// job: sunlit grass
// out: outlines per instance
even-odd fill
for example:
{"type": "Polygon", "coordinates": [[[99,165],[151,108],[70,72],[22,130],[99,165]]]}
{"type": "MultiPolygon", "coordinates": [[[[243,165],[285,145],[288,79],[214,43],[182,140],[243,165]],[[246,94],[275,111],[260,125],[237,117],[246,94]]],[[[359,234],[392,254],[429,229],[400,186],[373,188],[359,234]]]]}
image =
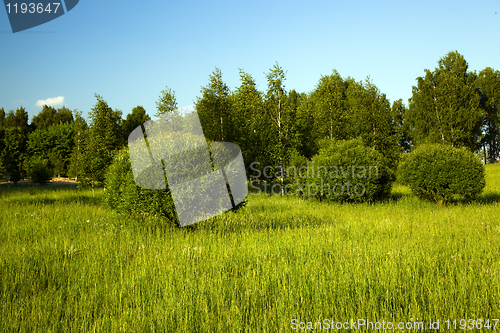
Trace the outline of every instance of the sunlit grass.
{"type": "Polygon", "coordinates": [[[392,197],[384,203],[344,205],[305,200],[295,197],[249,196],[247,205],[241,209],[186,228],[175,228],[160,220],[119,214],[109,210],[101,204],[102,190],[92,197],[91,191],[78,191],[74,187],[36,186],[0,187],[0,331],[33,332],[111,332],[189,332],[290,331],[292,318],[304,322],[317,322],[326,318],[339,321],[362,318],[378,321],[421,321],[469,318],[500,318],[500,221],[498,217],[500,197],[500,165],[487,166],[487,186],[482,197],[475,202],[458,202],[440,207],[434,203],[417,200],[406,187],[395,184],[392,197]]]}

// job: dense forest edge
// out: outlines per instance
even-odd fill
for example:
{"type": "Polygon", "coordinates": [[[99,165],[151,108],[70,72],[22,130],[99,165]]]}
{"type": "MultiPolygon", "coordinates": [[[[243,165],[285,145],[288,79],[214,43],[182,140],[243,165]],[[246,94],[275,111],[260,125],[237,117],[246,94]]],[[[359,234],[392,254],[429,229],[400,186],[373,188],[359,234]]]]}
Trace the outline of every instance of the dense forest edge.
{"type": "MultiPolygon", "coordinates": [[[[381,154],[393,177],[402,156],[421,144],[438,143],[466,149],[477,155],[485,164],[497,162],[500,153],[499,128],[500,72],[488,67],[477,73],[468,69],[469,65],[460,53],[453,51],[440,59],[435,70],[425,69],[423,77],[418,77],[407,105],[400,99],[391,103],[370,79],[358,81],[350,77],[343,77],[335,70],[329,75],[321,76],[315,88],[307,93],[285,88],[286,71],[276,62],[266,75],[267,87],[265,91],[259,90],[250,74],[240,69],[241,85],[232,91],[223,81],[221,70],[216,68],[209,77],[208,84],[202,88],[195,104],[207,141],[234,142],[241,147],[249,179],[265,178],[264,167],[274,180],[288,176],[282,171],[302,159],[310,160],[333,140],[356,140],[381,154]]],[[[71,177],[83,186],[104,187],[106,171],[119,151],[126,147],[128,136],[133,129],[151,119],[142,106],[135,106],[124,119],[121,110],[111,108],[102,96],[95,94],[96,102],[89,113],[89,118],[85,119],[79,110],[70,110],[64,106],[58,109],[45,105],[29,124],[28,114],[23,107],[6,112],[0,107],[0,179],[15,183],[26,178],[44,183],[54,177],[71,177]]],[[[154,116],[175,112],[178,108],[174,91],[167,87],[161,93],[154,116]]]]}

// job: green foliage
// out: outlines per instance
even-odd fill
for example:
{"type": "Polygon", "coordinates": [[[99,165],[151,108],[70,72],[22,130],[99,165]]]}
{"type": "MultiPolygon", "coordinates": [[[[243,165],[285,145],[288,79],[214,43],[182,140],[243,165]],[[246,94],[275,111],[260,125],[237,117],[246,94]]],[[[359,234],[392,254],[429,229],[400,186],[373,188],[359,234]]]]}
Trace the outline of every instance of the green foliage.
{"type": "Polygon", "coordinates": [[[43,130],[48,128],[53,125],[57,125],[63,123],[72,123],[74,120],[72,113],[70,110],[63,106],[63,107],[59,109],[54,109],[56,108],[50,106],[44,105],[42,109],[38,114],[33,117],[32,125],[37,129],[43,130]]]}
{"type": "Polygon", "coordinates": [[[410,135],[410,130],[407,122],[405,122],[405,117],[408,110],[401,99],[393,102],[391,110],[392,114],[393,132],[397,139],[402,150],[409,153],[413,144],[413,141],[410,135]]]}
{"type": "Polygon", "coordinates": [[[22,132],[26,132],[28,128],[28,120],[29,116],[26,110],[21,106],[14,112],[13,110],[9,110],[9,112],[5,114],[5,118],[3,121],[3,128],[7,129],[8,128],[17,128],[21,130],[22,132]]]}
{"type": "MultiPolygon", "coordinates": [[[[6,172],[5,167],[4,160],[5,148],[4,135],[5,131],[1,126],[0,128],[0,180],[4,180],[6,175],[5,172],[6,172]]],[[[2,113],[3,109],[0,109],[0,126],[2,120],[1,115],[1,111],[2,113]]]]}
{"type": "Polygon", "coordinates": [[[211,141],[228,142],[234,142],[234,129],[232,115],[232,105],[231,92],[228,86],[222,81],[222,71],[217,67],[209,77],[209,84],[201,89],[202,97],[198,97],[195,104],[206,138],[211,141]]]}
{"type": "Polygon", "coordinates": [[[405,120],[412,131],[412,137],[419,143],[436,143],[449,144],[455,147],[467,147],[474,152],[477,148],[481,135],[481,128],[484,118],[484,113],[480,106],[480,96],[476,81],[477,73],[468,71],[468,64],[462,55],[455,51],[449,53],[438,61],[438,67],[433,71],[425,69],[425,77],[417,77],[418,85],[413,87],[413,93],[405,120]]]}
{"type": "Polygon", "coordinates": [[[3,166],[4,173],[3,171],[4,178],[8,181],[12,181],[15,185],[20,179],[21,181],[21,174],[19,166],[16,162],[16,160],[9,151],[4,151],[4,152],[1,157],[1,161],[3,166]]]}
{"type": "Polygon", "coordinates": [[[1,159],[0,160],[0,182],[3,182],[5,179],[5,168],[1,159]]]}
{"type": "Polygon", "coordinates": [[[38,183],[43,184],[50,180],[51,180],[52,172],[51,168],[49,166],[49,161],[39,156],[35,156],[29,160],[28,165],[28,175],[32,181],[38,183]]]}
{"type": "Polygon", "coordinates": [[[485,155],[485,162],[494,163],[500,156],[500,120],[499,116],[500,108],[500,71],[488,67],[479,73],[477,81],[481,96],[481,107],[485,112],[485,116],[483,126],[484,135],[481,141],[481,144],[485,152],[487,151],[487,159],[485,155]]]}
{"type": "Polygon", "coordinates": [[[346,93],[348,99],[349,109],[349,119],[350,135],[347,139],[351,139],[361,137],[364,144],[376,150],[386,158],[387,166],[395,173],[401,149],[394,134],[395,129],[391,107],[386,95],[380,92],[378,88],[367,78],[364,83],[352,80],[348,80],[348,87],[346,93]]]}
{"type": "Polygon", "coordinates": [[[9,127],[2,131],[3,133],[3,146],[3,151],[0,152],[0,159],[2,160],[5,170],[5,174],[10,181],[16,182],[22,179],[24,170],[22,162],[24,160],[26,152],[26,143],[27,139],[25,131],[18,127],[9,127]]]}
{"type": "Polygon", "coordinates": [[[49,168],[55,172],[54,175],[67,175],[67,170],[74,145],[74,138],[75,134],[74,123],[60,123],[44,128],[37,129],[29,134],[28,137],[27,150],[29,158],[38,157],[49,160],[49,168]]]}
{"type": "Polygon", "coordinates": [[[22,163],[26,154],[26,147],[28,127],[28,114],[22,106],[15,111],[11,110],[5,114],[4,108],[0,109],[0,161],[2,162],[4,169],[4,177],[16,183],[25,176],[25,169],[22,163]]]}
{"type": "Polygon", "coordinates": [[[107,171],[105,185],[106,190],[104,200],[109,207],[119,212],[126,213],[147,214],[159,216],[166,218],[173,223],[177,224],[177,220],[174,203],[168,190],[151,190],[138,187],[135,182],[132,170],[128,148],[123,148],[115,157],[113,162],[107,171]]]}
{"type": "Polygon", "coordinates": [[[102,186],[104,183],[106,169],[111,165],[114,155],[123,143],[123,137],[121,127],[122,120],[121,117],[122,113],[118,110],[113,110],[102,97],[96,94],[97,101],[90,113],[90,126],[81,151],[81,167],[80,172],[81,186],[91,186],[93,190],[95,186],[102,186]]]}
{"type": "Polygon", "coordinates": [[[303,194],[309,197],[315,197],[332,201],[347,202],[371,202],[384,199],[389,195],[394,177],[384,156],[375,150],[364,145],[361,138],[349,140],[334,140],[326,139],[321,142],[319,153],[312,158],[311,162],[304,165],[304,158],[295,157],[297,167],[297,180],[303,187],[303,194]]]}
{"type": "Polygon", "coordinates": [[[321,139],[325,138],[334,139],[346,139],[351,135],[347,132],[350,126],[345,126],[349,123],[348,108],[348,104],[346,92],[347,88],[347,81],[345,81],[335,69],[331,75],[326,75],[321,77],[310,99],[314,102],[314,126],[316,139],[321,139]]]}
{"type": "Polygon", "coordinates": [[[73,149],[71,153],[70,160],[68,167],[68,176],[77,179],[83,169],[84,161],[84,157],[83,155],[85,146],[85,142],[87,137],[88,131],[88,126],[85,120],[82,116],[81,112],[74,111],[74,128],[73,149]]]}
{"type": "Polygon", "coordinates": [[[254,161],[263,161],[265,154],[262,149],[266,143],[266,119],[262,116],[264,111],[262,92],[258,90],[255,82],[251,75],[240,69],[240,85],[233,94],[233,109],[232,113],[234,136],[234,143],[238,144],[242,151],[244,160],[248,164],[254,161]]]}
{"type": "MultiPolygon", "coordinates": [[[[65,166],[70,161],[66,159],[66,162],[65,160],[59,153],[55,152],[51,152],[49,155],[49,160],[52,167],[52,175],[54,176],[61,177],[61,175],[66,175],[67,173],[65,170],[65,166]]],[[[68,157],[69,159],[69,154],[68,157]]]]}
{"type": "Polygon", "coordinates": [[[175,113],[178,114],[178,110],[177,112],[178,107],[175,95],[175,92],[167,86],[163,91],[162,89],[159,99],[156,103],[157,108],[157,112],[154,116],[158,117],[165,114],[175,113]]]}
{"type": "Polygon", "coordinates": [[[305,184],[308,182],[303,179],[304,173],[300,172],[309,166],[309,159],[301,154],[297,149],[291,151],[289,159],[289,166],[284,171],[285,178],[287,183],[294,185],[301,184],[305,184]]]}
{"type": "Polygon", "coordinates": [[[90,136],[84,147],[82,153],[82,167],[80,171],[79,185],[82,187],[102,187],[104,184],[106,170],[112,162],[115,151],[108,151],[103,147],[93,138],[90,136]]]}
{"type": "Polygon", "coordinates": [[[90,136],[104,148],[109,151],[120,149],[123,143],[122,140],[121,130],[122,120],[122,112],[119,110],[113,110],[100,95],[95,94],[97,101],[89,114],[90,122],[90,136]]]}
{"type": "Polygon", "coordinates": [[[398,171],[398,178],[401,183],[409,186],[415,195],[421,198],[429,200],[434,200],[441,204],[449,201],[457,197],[462,197],[466,199],[472,199],[477,197],[482,191],[485,186],[485,174],[484,167],[479,159],[471,152],[465,148],[455,148],[449,145],[435,144],[425,144],[420,146],[415,150],[404,157],[400,164],[398,171]]]}
{"type": "Polygon", "coordinates": [[[137,106],[132,109],[132,112],[128,114],[122,124],[124,137],[124,142],[127,142],[129,136],[132,131],[139,126],[146,122],[150,120],[150,117],[146,114],[146,110],[141,106],[137,106]]]}
{"type": "Polygon", "coordinates": [[[324,139],[348,140],[361,137],[364,144],[376,150],[387,158],[388,166],[392,169],[396,168],[398,156],[401,149],[398,143],[398,138],[393,134],[397,131],[392,109],[387,99],[369,79],[364,82],[357,82],[351,78],[343,79],[335,69],[332,74],[321,77],[314,91],[310,94],[305,103],[301,103],[298,109],[298,115],[302,145],[301,150],[305,156],[311,156],[318,153],[320,142],[324,139]]]}
{"type": "Polygon", "coordinates": [[[0,130],[4,129],[4,124],[6,115],[5,111],[3,107],[1,107],[0,110],[0,130]]]}
{"type": "MultiPolygon", "coordinates": [[[[267,135],[267,139],[265,145],[266,152],[269,156],[270,165],[276,166],[282,170],[287,166],[291,154],[298,146],[298,138],[295,125],[295,121],[299,96],[294,90],[289,93],[285,90],[286,71],[276,62],[266,75],[267,83],[267,90],[264,101],[265,121],[266,125],[265,130],[267,135]]],[[[283,186],[284,179],[280,176],[280,181],[283,186]]]]}
{"type": "Polygon", "coordinates": [[[317,140],[318,133],[316,130],[316,117],[314,113],[316,109],[314,100],[313,100],[311,92],[310,94],[301,93],[300,102],[297,107],[295,128],[296,127],[298,143],[297,148],[301,155],[310,158],[318,153],[317,140]]]}
{"type": "Polygon", "coordinates": [[[25,168],[23,164],[23,161],[26,155],[26,150],[28,126],[28,114],[22,106],[15,111],[11,110],[5,114],[4,108],[0,109],[0,160],[3,166],[4,170],[3,176],[7,179],[16,183],[25,176],[25,168]]]}

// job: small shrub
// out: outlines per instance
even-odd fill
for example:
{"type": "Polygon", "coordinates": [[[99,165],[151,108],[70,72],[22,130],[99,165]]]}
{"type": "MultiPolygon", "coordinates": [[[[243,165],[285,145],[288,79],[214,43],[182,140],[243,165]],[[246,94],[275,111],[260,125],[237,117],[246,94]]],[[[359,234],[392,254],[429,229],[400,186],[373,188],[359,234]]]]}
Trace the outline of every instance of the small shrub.
{"type": "Polygon", "coordinates": [[[471,152],[465,148],[455,148],[451,146],[440,144],[428,144],[418,147],[414,151],[403,157],[398,170],[398,179],[403,185],[407,185],[411,188],[412,192],[422,199],[433,200],[441,204],[449,201],[457,197],[462,197],[468,199],[472,199],[476,197],[481,193],[485,186],[485,174],[484,167],[479,159],[471,152]]]}
{"type": "Polygon", "coordinates": [[[104,200],[109,207],[123,213],[132,213],[147,214],[165,217],[173,223],[177,223],[177,218],[173,201],[167,186],[167,190],[151,190],[138,187],[135,182],[131,166],[128,148],[123,148],[115,157],[113,162],[107,170],[105,184],[105,195],[104,200]]]}
{"type": "Polygon", "coordinates": [[[35,157],[29,161],[28,170],[30,177],[32,181],[37,183],[44,184],[51,180],[52,173],[47,160],[40,157],[35,157]]]}
{"type": "Polygon", "coordinates": [[[385,198],[390,194],[393,178],[387,165],[387,161],[382,154],[371,148],[364,145],[360,139],[351,140],[328,140],[323,142],[319,151],[306,166],[299,162],[302,166],[298,168],[296,179],[304,195],[317,198],[343,202],[371,202],[385,198]]]}

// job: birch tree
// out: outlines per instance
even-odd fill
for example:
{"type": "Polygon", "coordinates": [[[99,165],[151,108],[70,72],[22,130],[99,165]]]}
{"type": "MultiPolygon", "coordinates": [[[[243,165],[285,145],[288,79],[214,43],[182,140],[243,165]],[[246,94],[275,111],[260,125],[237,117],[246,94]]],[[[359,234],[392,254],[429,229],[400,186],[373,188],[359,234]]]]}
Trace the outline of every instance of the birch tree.
{"type": "Polygon", "coordinates": [[[438,67],[433,71],[425,69],[425,77],[417,77],[417,86],[413,86],[413,94],[409,102],[409,108],[406,119],[412,130],[412,137],[419,143],[425,142],[449,144],[455,147],[466,147],[475,152],[479,145],[484,117],[484,113],[480,106],[480,96],[476,81],[477,73],[468,71],[468,64],[462,55],[455,51],[449,53],[438,61],[438,67]]]}

